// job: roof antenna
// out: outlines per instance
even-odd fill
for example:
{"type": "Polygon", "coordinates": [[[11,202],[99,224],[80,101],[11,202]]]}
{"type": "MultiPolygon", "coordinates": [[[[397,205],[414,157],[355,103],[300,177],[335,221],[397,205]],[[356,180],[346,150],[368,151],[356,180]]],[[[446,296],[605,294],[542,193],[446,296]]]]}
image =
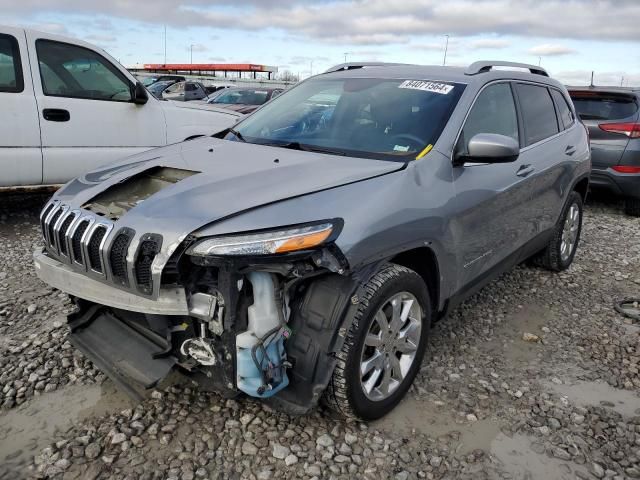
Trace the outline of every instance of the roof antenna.
{"type": "Polygon", "coordinates": [[[591,78],[590,87],[594,87],[593,79],[594,77],[594,71],[592,71],[591,74],[591,78]]]}

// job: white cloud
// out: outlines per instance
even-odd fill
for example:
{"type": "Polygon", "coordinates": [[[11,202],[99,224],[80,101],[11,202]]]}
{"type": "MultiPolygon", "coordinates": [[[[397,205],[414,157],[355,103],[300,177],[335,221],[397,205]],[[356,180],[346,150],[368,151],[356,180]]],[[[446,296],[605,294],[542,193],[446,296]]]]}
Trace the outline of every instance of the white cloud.
{"type": "Polygon", "coordinates": [[[528,50],[529,54],[540,56],[558,56],[572,54],[577,52],[575,50],[565,46],[560,45],[548,44],[541,45],[535,46],[528,50]]]}
{"type": "Polygon", "coordinates": [[[379,45],[405,43],[419,36],[449,34],[455,37],[470,37],[484,34],[532,37],[639,41],[640,37],[638,22],[640,15],[640,2],[617,0],[487,0],[405,0],[393,4],[393,9],[387,0],[346,0],[327,2],[319,0],[300,1],[282,0],[150,0],[103,2],[91,2],[84,0],[59,0],[55,2],[44,2],[40,0],[0,0],[0,8],[6,18],[15,15],[32,18],[37,15],[68,14],[79,16],[122,18],[158,25],[166,24],[173,27],[214,26],[219,29],[239,29],[254,33],[261,30],[274,29],[293,35],[316,39],[331,43],[379,45]]]}
{"type": "Polygon", "coordinates": [[[474,49],[500,49],[505,48],[510,46],[510,42],[502,39],[481,39],[470,42],[469,46],[474,49]]]}

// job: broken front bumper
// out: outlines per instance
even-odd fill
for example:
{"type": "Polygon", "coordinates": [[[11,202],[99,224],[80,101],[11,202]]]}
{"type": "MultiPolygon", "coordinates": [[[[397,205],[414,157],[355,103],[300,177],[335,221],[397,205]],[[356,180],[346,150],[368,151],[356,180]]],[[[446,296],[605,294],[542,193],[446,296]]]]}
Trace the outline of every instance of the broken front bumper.
{"type": "Polygon", "coordinates": [[[175,315],[188,315],[189,311],[184,289],[179,288],[167,289],[160,289],[160,293],[157,299],[152,299],[134,294],[105,284],[73,270],[68,266],[47,255],[43,248],[37,248],[33,255],[36,272],[39,278],[49,285],[69,294],[85,300],[119,309],[150,314],[175,315]]]}

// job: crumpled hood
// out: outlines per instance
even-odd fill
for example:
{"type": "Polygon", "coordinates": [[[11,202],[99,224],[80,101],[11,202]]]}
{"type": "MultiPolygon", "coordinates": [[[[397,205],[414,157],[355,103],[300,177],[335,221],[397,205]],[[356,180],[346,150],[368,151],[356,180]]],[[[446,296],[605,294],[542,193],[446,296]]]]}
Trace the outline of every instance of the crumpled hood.
{"type": "MultiPolygon", "coordinates": [[[[72,207],[80,207],[111,186],[145,170],[158,166],[187,169],[199,172],[154,194],[126,213],[116,223],[115,227],[126,226],[136,231],[136,235],[147,233],[159,233],[169,242],[163,242],[164,255],[171,254],[164,248],[168,243],[173,245],[171,251],[190,233],[203,226],[229,216],[260,206],[390,173],[404,168],[404,164],[399,162],[355,158],[300,151],[221,140],[207,137],[148,151],[130,158],[120,164],[92,172],[72,181],[59,191],[55,198],[72,207]]],[[[281,225],[288,225],[288,219],[283,217],[281,225]]]]}

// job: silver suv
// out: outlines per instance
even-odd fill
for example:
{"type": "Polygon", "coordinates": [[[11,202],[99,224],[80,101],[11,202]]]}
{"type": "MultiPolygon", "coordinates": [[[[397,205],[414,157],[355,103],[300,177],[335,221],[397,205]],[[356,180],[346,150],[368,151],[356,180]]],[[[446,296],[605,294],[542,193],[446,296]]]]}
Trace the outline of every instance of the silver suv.
{"type": "Polygon", "coordinates": [[[149,151],[71,181],[52,198],[40,215],[45,246],[34,253],[39,278],[71,295],[78,309],[69,316],[72,342],[134,397],[157,385],[172,370],[179,370],[202,386],[229,396],[243,394],[258,397],[290,413],[304,413],[321,401],[344,415],[373,420],[389,412],[404,396],[420,367],[432,322],[496,276],[526,259],[557,272],[571,265],[580,237],[583,203],[588,189],[590,156],[586,130],[578,120],[565,88],[537,66],[478,61],[466,69],[392,64],[343,64],[301,83],[220,134],[149,151]]]}

